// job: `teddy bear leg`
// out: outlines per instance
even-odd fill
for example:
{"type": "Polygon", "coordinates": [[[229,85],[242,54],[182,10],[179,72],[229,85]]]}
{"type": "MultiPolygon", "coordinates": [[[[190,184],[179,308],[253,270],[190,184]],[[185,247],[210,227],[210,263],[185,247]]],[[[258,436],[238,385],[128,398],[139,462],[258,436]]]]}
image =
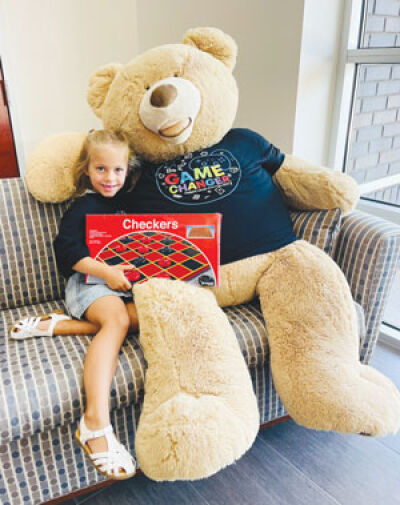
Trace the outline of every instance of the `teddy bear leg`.
{"type": "Polygon", "coordinates": [[[134,291],[140,326],[140,341],[148,366],[146,374],[144,402],[136,435],[136,454],[141,468],[148,477],[155,480],[199,479],[209,476],[238,459],[252,445],[259,428],[259,412],[249,373],[232,328],[225,314],[218,306],[214,295],[209,291],[184,282],[161,279],[152,279],[144,283],[135,286],[134,291]]]}
{"type": "Polygon", "coordinates": [[[396,432],[400,427],[400,394],[391,381],[370,366],[361,364],[359,360],[359,342],[355,310],[349,287],[342,272],[332,259],[317,248],[303,241],[298,241],[274,253],[274,261],[261,277],[257,286],[263,313],[267,324],[271,355],[271,367],[276,389],[291,417],[299,424],[315,429],[380,436],[396,432]]]}

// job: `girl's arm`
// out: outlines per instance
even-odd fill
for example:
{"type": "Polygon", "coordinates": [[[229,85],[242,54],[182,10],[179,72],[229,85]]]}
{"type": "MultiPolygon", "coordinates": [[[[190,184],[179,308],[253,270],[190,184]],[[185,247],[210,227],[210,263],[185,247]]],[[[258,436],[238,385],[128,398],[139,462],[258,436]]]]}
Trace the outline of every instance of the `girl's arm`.
{"type": "Polygon", "coordinates": [[[124,275],[122,271],[133,268],[128,265],[124,266],[119,265],[115,266],[110,266],[96,261],[90,257],[89,250],[85,242],[86,228],[86,215],[91,214],[105,214],[109,212],[109,207],[105,206],[101,199],[99,200],[95,194],[89,194],[75,200],[66,212],[61,220],[59,232],[54,242],[54,248],[58,267],[63,275],[68,278],[76,271],[85,274],[89,274],[103,279],[111,289],[128,291],[132,287],[124,275]]]}
{"type": "Polygon", "coordinates": [[[110,289],[117,290],[127,291],[131,290],[131,283],[126,278],[124,274],[124,270],[131,270],[133,267],[129,265],[122,265],[110,266],[95,260],[89,257],[84,257],[71,267],[72,269],[83,274],[88,274],[103,279],[107,284],[110,289]]]}

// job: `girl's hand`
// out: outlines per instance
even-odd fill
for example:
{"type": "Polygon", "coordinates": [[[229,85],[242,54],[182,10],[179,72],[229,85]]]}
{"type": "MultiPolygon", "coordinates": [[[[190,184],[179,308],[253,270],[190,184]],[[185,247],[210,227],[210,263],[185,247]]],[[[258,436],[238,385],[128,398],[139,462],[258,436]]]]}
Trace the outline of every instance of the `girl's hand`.
{"type": "Polygon", "coordinates": [[[123,271],[132,270],[135,268],[129,265],[116,265],[114,266],[110,266],[105,275],[104,279],[109,288],[114,290],[127,292],[132,289],[132,285],[126,278],[123,271]]]}

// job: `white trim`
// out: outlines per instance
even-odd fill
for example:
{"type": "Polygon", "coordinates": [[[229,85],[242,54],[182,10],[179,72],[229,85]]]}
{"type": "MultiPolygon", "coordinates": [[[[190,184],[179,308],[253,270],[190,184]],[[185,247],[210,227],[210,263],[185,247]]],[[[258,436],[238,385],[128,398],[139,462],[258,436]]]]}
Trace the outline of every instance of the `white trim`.
{"type": "Polygon", "coordinates": [[[400,225],[400,209],[388,204],[384,204],[379,202],[361,199],[357,205],[357,209],[368,214],[379,217],[386,220],[394,223],[400,225]]]}
{"type": "Polygon", "coordinates": [[[394,63],[400,63],[400,48],[391,48],[379,49],[370,48],[366,49],[349,49],[347,52],[347,63],[373,64],[394,63]]]}
{"type": "Polygon", "coordinates": [[[400,331],[392,328],[384,323],[382,323],[378,340],[378,343],[381,343],[391,347],[400,352],[400,331]]]}
{"type": "Polygon", "coordinates": [[[400,184],[400,173],[391,176],[387,176],[382,178],[377,179],[373,181],[362,184],[359,185],[361,195],[365,195],[369,193],[373,192],[392,186],[400,184]]]}
{"type": "Polygon", "coordinates": [[[355,65],[351,63],[347,63],[347,54],[349,49],[357,48],[359,30],[362,7],[362,0],[345,0],[344,7],[342,35],[337,66],[337,71],[336,86],[330,139],[328,157],[328,166],[339,171],[343,171],[349,121],[351,111],[355,65]]]}

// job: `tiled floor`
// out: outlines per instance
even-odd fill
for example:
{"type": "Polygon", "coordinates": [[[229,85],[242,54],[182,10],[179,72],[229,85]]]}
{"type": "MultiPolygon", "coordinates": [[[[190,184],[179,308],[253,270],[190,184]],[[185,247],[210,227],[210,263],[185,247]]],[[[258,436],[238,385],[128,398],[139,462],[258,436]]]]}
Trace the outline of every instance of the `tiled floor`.
{"type": "MultiPolygon", "coordinates": [[[[400,505],[400,434],[383,438],[372,438],[308,430],[291,421],[261,431],[251,450],[236,464],[229,467],[210,478],[194,482],[158,483],[151,481],[142,475],[70,501],[67,505],[160,505],[164,504],[179,505],[248,505],[400,505]]],[[[375,352],[372,364],[392,379],[400,388],[400,354],[380,344],[375,352]]]]}

